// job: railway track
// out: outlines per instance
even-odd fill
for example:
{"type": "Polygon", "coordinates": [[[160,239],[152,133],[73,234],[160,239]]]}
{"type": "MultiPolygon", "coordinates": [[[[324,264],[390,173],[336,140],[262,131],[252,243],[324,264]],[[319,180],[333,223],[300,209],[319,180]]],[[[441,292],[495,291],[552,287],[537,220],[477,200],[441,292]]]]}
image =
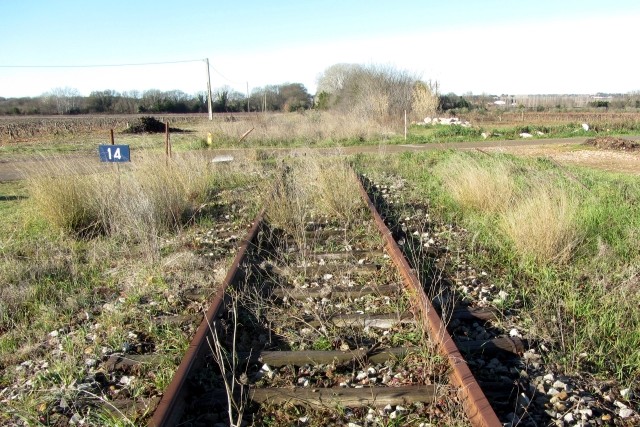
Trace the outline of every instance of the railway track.
{"type": "MultiPolygon", "coordinates": [[[[462,354],[477,351],[488,353],[505,349],[515,351],[518,343],[508,338],[465,342],[457,347],[425,291],[363,187],[358,180],[359,192],[364,202],[363,215],[347,224],[330,216],[315,215],[284,229],[275,227],[260,214],[242,242],[220,290],[215,296],[178,369],[149,422],[151,426],[193,425],[342,425],[453,425],[494,426],[502,425],[468,367],[462,354]]],[[[491,312],[461,308],[447,310],[447,320],[486,319],[491,312]]]]}

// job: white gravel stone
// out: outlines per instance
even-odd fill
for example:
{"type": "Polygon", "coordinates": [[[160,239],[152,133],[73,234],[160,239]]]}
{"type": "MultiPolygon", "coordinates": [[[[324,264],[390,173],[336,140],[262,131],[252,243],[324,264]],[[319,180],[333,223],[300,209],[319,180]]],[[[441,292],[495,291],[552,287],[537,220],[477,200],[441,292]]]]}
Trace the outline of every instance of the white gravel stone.
{"type": "Polygon", "coordinates": [[[575,420],[572,412],[567,412],[569,413],[565,414],[563,418],[565,422],[569,423],[573,423],[575,420]]]}
{"type": "Polygon", "coordinates": [[[579,412],[582,416],[584,418],[591,418],[593,415],[593,411],[589,408],[585,408],[587,409],[580,409],[579,412]]]}
{"type": "Polygon", "coordinates": [[[633,396],[632,390],[628,388],[626,389],[622,389],[620,392],[621,396],[625,399],[628,400],[632,398],[633,396]]]}
{"type": "Polygon", "coordinates": [[[625,409],[629,407],[624,403],[617,400],[615,400],[614,403],[614,405],[621,409],[625,409]]]}
{"type": "Polygon", "coordinates": [[[52,331],[49,334],[50,337],[57,337],[59,334],[60,333],[56,330],[52,331]]]}
{"type": "Polygon", "coordinates": [[[555,381],[552,386],[553,387],[560,390],[560,389],[565,390],[566,390],[567,386],[567,384],[563,382],[559,381],[555,381]]]}
{"type": "Polygon", "coordinates": [[[634,411],[632,409],[628,408],[624,408],[620,410],[619,415],[622,419],[630,418],[630,417],[634,415],[634,411]]]}

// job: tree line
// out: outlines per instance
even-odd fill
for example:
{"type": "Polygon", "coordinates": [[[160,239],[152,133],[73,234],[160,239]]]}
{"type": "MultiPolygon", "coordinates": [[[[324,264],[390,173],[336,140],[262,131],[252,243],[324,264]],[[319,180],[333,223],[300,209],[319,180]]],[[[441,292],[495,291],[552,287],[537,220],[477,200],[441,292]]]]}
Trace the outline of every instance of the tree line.
{"type": "MultiPolygon", "coordinates": [[[[208,112],[208,100],[207,93],[203,91],[190,95],[178,90],[164,91],[153,89],[140,92],[135,90],[120,92],[113,90],[92,91],[88,96],[82,96],[77,89],[67,87],[54,89],[37,97],[6,98],[0,97],[0,115],[48,115],[103,114],[170,113],[201,113],[208,112]]],[[[292,111],[311,108],[314,100],[303,84],[297,83],[285,83],[283,84],[254,88],[247,99],[246,94],[236,91],[227,86],[212,91],[212,112],[281,111],[292,111]]]]}
{"type": "MultiPolygon", "coordinates": [[[[248,94],[242,93],[227,86],[215,90],[212,95],[212,111],[217,112],[277,111],[288,112],[310,109],[331,110],[341,114],[349,113],[355,117],[385,121],[396,121],[405,114],[418,121],[435,113],[441,102],[431,82],[425,82],[410,72],[389,66],[350,64],[336,64],[327,68],[318,76],[318,92],[312,97],[302,83],[286,83],[255,88],[248,94]]],[[[81,96],[79,90],[67,87],[54,89],[38,97],[28,98],[0,98],[0,114],[57,115],[82,114],[181,113],[203,113],[208,111],[208,101],[206,91],[190,95],[178,90],[166,91],[156,90],[118,92],[113,90],[94,91],[87,96],[81,96]]]]}

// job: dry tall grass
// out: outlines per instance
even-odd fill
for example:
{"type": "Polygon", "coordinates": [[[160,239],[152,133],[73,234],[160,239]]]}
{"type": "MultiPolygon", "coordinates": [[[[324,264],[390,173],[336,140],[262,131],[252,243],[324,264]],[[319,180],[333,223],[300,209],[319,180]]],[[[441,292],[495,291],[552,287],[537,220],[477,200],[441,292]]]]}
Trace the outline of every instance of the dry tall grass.
{"type": "Polygon", "coordinates": [[[254,129],[244,140],[243,146],[247,147],[254,143],[279,145],[296,143],[310,145],[354,141],[364,141],[388,138],[397,135],[400,130],[400,116],[396,126],[381,123],[363,115],[353,112],[349,114],[315,111],[309,111],[304,113],[273,114],[275,113],[244,115],[241,119],[233,121],[219,121],[205,124],[207,132],[211,132],[214,136],[214,140],[218,143],[237,143],[245,132],[254,129]]]}
{"type": "Polygon", "coordinates": [[[350,168],[343,159],[337,158],[321,159],[310,155],[295,159],[283,174],[281,179],[277,182],[275,192],[266,201],[267,215],[272,223],[295,235],[301,232],[305,222],[312,214],[326,214],[341,221],[346,225],[352,223],[362,211],[363,205],[356,187],[355,176],[350,168]]]}
{"type": "Polygon", "coordinates": [[[471,156],[453,156],[436,170],[452,198],[463,208],[477,213],[485,220],[495,220],[500,232],[504,233],[518,253],[541,263],[568,261],[579,239],[578,227],[576,223],[577,203],[564,188],[558,187],[555,178],[542,176],[526,185],[518,187],[517,183],[518,177],[511,163],[504,159],[492,159],[482,163],[471,156]]]}
{"type": "Polygon", "coordinates": [[[565,262],[569,260],[579,240],[579,235],[575,221],[578,205],[563,188],[555,187],[552,182],[546,181],[534,186],[529,193],[518,198],[517,202],[509,209],[501,213],[500,220],[500,227],[513,243],[518,252],[541,263],[556,262],[565,262]]]}
{"type": "Polygon", "coordinates": [[[29,173],[28,186],[34,214],[46,219],[51,226],[75,235],[86,236],[106,234],[145,244],[150,254],[156,252],[158,235],[165,231],[176,230],[191,220],[213,190],[219,177],[219,170],[204,157],[197,154],[185,154],[168,161],[160,156],[143,157],[130,164],[123,165],[120,169],[88,160],[81,166],[82,174],[77,174],[75,164],[44,160],[37,171],[29,173]]]}
{"type": "Polygon", "coordinates": [[[514,196],[515,186],[510,170],[510,164],[503,161],[496,161],[486,164],[482,164],[471,157],[461,155],[454,157],[439,167],[437,173],[441,176],[445,186],[456,202],[464,208],[494,213],[505,209],[509,204],[514,196]]]}

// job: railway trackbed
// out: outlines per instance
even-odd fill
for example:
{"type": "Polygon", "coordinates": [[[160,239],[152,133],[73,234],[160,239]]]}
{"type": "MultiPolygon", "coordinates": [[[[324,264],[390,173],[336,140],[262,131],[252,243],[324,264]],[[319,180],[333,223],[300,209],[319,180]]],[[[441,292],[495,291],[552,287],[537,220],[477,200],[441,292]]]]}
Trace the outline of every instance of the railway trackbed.
{"type": "MultiPolygon", "coordinates": [[[[461,354],[477,351],[488,353],[504,350],[518,352],[519,343],[509,338],[464,342],[457,347],[439,315],[360,182],[355,179],[361,196],[360,214],[346,219],[316,212],[312,215],[301,215],[298,221],[283,227],[276,226],[260,214],[244,239],[220,290],[215,296],[182,361],[149,422],[150,426],[197,425],[351,425],[453,425],[502,426],[461,354]]],[[[487,311],[453,307],[447,312],[448,319],[485,319],[493,314],[487,311]]]]}

